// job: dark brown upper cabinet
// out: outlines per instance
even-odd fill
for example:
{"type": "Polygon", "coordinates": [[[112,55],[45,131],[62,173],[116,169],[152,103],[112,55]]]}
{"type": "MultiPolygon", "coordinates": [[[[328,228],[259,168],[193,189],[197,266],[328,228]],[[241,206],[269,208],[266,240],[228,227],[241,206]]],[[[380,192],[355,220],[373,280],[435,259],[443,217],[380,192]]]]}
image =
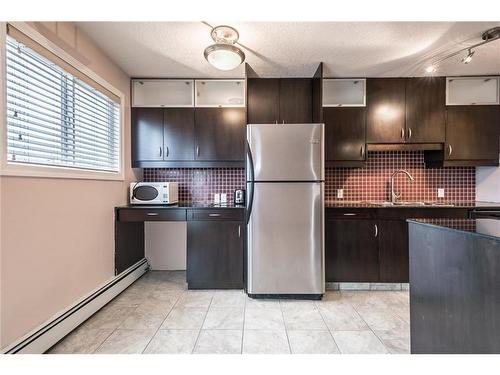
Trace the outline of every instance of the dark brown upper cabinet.
{"type": "Polygon", "coordinates": [[[304,78],[277,79],[271,78],[249,78],[247,81],[247,97],[248,123],[311,123],[313,110],[312,95],[313,90],[312,83],[312,79],[304,78]]]}
{"type": "Polygon", "coordinates": [[[406,79],[398,78],[377,78],[375,79],[367,79],[366,88],[367,115],[366,118],[366,139],[367,143],[399,143],[404,142],[406,132],[405,125],[406,99],[405,101],[406,79]]]}
{"type": "Polygon", "coordinates": [[[279,106],[280,84],[280,79],[265,79],[255,78],[247,80],[247,93],[248,124],[276,123],[279,119],[279,106]]]}
{"type": "Polygon", "coordinates": [[[312,79],[304,78],[287,78],[280,80],[280,92],[279,109],[280,117],[278,122],[283,123],[312,123],[312,79]]]}
{"type": "Polygon", "coordinates": [[[164,160],[169,161],[173,161],[194,160],[194,110],[191,108],[166,108],[164,111],[164,131],[163,135],[164,141],[164,160]]]}
{"type": "Polygon", "coordinates": [[[195,160],[200,161],[244,161],[245,149],[246,129],[245,108],[195,108],[195,160]]]}
{"type": "Polygon", "coordinates": [[[323,107],[323,120],[325,124],[325,160],[329,166],[344,166],[355,165],[355,162],[362,162],[366,160],[365,131],[365,107],[323,107]]]}
{"type": "Polygon", "coordinates": [[[443,143],[445,140],[445,91],[446,83],[444,77],[425,77],[421,78],[411,78],[406,81],[406,122],[405,141],[411,143],[443,143]]]}
{"type": "Polygon", "coordinates": [[[476,106],[447,106],[446,134],[446,141],[444,153],[444,165],[498,165],[499,159],[500,106],[496,105],[480,105],[476,106]]]}
{"type": "Polygon", "coordinates": [[[132,160],[133,168],[139,162],[163,161],[164,132],[163,123],[163,108],[133,108],[131,116],[132,121],[132,160]]]}

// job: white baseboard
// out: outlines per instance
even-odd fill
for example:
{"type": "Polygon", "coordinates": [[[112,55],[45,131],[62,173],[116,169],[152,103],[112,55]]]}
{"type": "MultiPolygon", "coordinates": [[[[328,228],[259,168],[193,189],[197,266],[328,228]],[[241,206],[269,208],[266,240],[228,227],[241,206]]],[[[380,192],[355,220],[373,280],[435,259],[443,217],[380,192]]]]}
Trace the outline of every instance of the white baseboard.
{"type": "Polygon", "coordinates": [[[145,258],[115,277],[105,284],[77,302],[73,305],[62,311],[55,316],[3,350],[3,353],[10,354],[40,354],[45,352],[109,302],[148,270],[149,266],[145,258]]]}

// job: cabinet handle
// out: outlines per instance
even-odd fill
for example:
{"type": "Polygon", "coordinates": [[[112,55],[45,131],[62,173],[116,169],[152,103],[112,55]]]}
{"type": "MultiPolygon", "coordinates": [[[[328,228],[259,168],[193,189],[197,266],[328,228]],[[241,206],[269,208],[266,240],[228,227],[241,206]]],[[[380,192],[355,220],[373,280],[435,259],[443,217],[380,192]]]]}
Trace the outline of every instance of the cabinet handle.
{"type": "Polygon", "coordinates": [[[241,225],[238,225],[238,237],[241,237],[241,225]]]}
{"type": "Polygon", "coordinates": [[[361,145],[360,154],[360,155],[363,159],[364,155],[364,147],[365,146],[361,145]]]}
{"type": "Polygon", "coordinates": [[[275,124],[278,124],[278,120],[275,120],[275,124]]]}
{"type": "Polygon", "coordinates": [[[355,216],[358,214],[354,213],[344,213],[343,216],[355,216]]]}
{"type": "Polygon", "coordinates": [[[408,140],[410,140],[412,136],[412,132],[411,128],[408,128],[408,140]]]}
{"type": "Polygon", "coordinates": [[[404,140],[405,131],[404,128],[401,128],[401,139],[404,140]]]}
{"type": "Polygon", "coordinates": [[[211,213],[210,212],[209,217],[219,217],[222,216],[218,213],[211,213]]]}
{"type": "Polygon", "coordinates": [[[157,216],[160,214],[156,213],[149,212],[148,211],[147,216],[157,216]]]}
{"type": "Polygon", "coordinates": [[[197,146],[196,149],[196,156],[199,156],[199,146],[197,146]]]}
{"type": "Polygon", "coordinates": [[[169,148],[167,145],[166,150],[166,157],[169,157],[169,148]]]}
{"type": "Polygon", "coordinates": [[[374,226],[375,233],[374,234],[375,238],[378,237],[378,227],[376,223],[374,226]]]}
{"type": "Polygon", "coordinates": [[[159,147],[159,155],[161,158],[162,154],[162,147],[159,147]]]}
{"type": "Polygon", "coordinates": [[[448,147],[448,155],[451,156],[453,150],[451,144],[449,144],[448,147]]]}

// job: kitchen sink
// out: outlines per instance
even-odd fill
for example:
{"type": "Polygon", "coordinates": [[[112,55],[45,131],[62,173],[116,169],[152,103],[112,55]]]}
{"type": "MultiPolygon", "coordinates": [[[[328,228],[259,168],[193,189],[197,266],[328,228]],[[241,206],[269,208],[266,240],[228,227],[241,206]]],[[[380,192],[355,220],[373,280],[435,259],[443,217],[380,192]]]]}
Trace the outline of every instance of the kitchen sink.
{"type": "Polygon", "coordinates": [[[402,206],[407,207],[454,207],[454,205],[450,203],[433,202],[415,201],[398,201],[393,203],[393,202],[386,201],[382,202],[378,201],[376,202],[368,202],[371,204],[383,207],[398,207],[402,206]]]}

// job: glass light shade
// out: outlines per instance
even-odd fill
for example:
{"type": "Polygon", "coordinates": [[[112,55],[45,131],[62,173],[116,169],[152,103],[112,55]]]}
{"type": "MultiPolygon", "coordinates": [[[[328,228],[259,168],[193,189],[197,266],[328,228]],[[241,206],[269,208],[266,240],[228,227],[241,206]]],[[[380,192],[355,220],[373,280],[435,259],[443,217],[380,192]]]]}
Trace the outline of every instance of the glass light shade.
{"type": "Polygon", "coordinates": [[[237,67],[244,61],[245,57],[244,53],[238,48],[233,45],[227,44],[215,44],[206,48],[204,54],[205,57],[208,62],[217,69],[227,71],[235,69],[237,67]]]}

